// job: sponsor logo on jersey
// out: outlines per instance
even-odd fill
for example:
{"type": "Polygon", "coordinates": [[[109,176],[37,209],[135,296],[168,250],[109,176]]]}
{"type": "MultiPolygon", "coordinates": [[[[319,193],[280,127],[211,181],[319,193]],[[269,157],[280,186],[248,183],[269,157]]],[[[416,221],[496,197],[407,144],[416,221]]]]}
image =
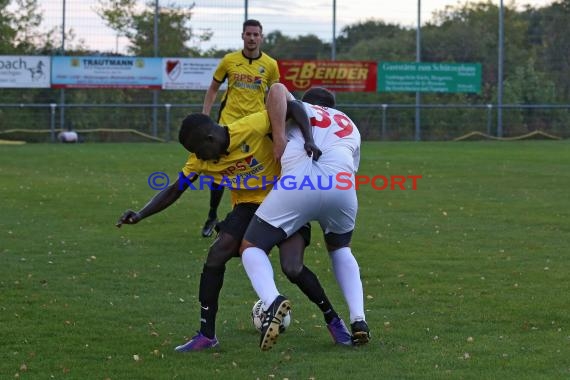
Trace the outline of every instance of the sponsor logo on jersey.
{"type": "Polygon", "coordinates": [[[253,168],[254,167],[258,165],[259,165],[259,163],[255,158],[253,155],[248,157],[245,160],[248,165],[253,168]]]}
{"type": "Polygon", "coordinates": [[[239,161],[234,164],[227,167],[219,173],[223,176],[232,176],[236,175],[251,174],[251,169],[256,168],[261,165],[259,162],[252,154],[244,159],[239,161]]]}
{"type": "Polygon", "coordinates": [[[245,73],[236,73],[232,76],[234,77],[234,82],[233,86],[239,88],[245,88],[249,89],[258,90],[263,84],[263,76],[255,76],[245,73]]]}

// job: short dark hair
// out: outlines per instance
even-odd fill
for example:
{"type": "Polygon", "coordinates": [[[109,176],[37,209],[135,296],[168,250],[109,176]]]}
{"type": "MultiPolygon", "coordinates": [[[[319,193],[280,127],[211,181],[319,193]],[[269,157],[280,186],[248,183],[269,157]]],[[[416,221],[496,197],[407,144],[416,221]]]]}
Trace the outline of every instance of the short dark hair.
{"type": "Polygon", "coordinates": [[[334,107],[336,103],[335,95],[329,90],[323,87],[313,87],[305,92],[301,100],[308,103],[321,106],[328,107],[334,107]]]}
{"type": "Polygon", "coordinates": [[[187,150],[192,151],[192,147],[197,143],[199,143],[205,139],[209,132],[214,122],[209,116],[201,113],[194,113],[186,116],[181,125],[179,132],[179,141],[187,150]]]}
{"type": "Polygon", "coordinates": [[[243,23],[243,27],[242,32],[245,32],[246,27],[249,26],[259,27],[261,32],[263,31],[263,28],[261,23],[260,22],[260,21],[253,19],[248,19],[243,23]]]}

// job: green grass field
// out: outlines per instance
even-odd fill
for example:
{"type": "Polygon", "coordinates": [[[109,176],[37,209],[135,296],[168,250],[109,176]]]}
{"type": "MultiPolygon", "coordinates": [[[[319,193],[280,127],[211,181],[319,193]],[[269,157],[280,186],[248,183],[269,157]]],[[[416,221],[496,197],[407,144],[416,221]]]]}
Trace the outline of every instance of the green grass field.
{"type": "MultiPolygon", "coordinates": [[[[149,174],[158,170],[176,176],[187,156],[178,144],[105,144],[0,146],[1,209],[0,218],[0,378],[43,379],[525,379],[570,379],[570,142],[530,141],[520,142],[364,143],[360,175],[422,175],[417,190],[377,191],[366,185],[359,192],[360,208],[353,246],[365,288],[367,319],[374,336],[369,345],[358,348],[334,347],[318,310],[274,266],[279,287],[293,302],[293,322],[272,351],[261,352],[250,319],[250,309],[257,298],[237,258],[228,264],[218,320],[219,350],[187,354],[176,354],[172,348],[194,334],[199,325],[198,280],[210,240],[199,237],[208,206],[208,192],[187,192],[173,207],[136,225],[118,229],[113,225],[126,208],[140,209],[155,192],[146,184],[149,174]]],[[[348,313],[330,267],[321,236],[315,232],[305,262],[316,272],[340,314],[346,318],[348,313]]],[[[225,194],[223,214],[229,209],[229,196],[225,194]]]]}

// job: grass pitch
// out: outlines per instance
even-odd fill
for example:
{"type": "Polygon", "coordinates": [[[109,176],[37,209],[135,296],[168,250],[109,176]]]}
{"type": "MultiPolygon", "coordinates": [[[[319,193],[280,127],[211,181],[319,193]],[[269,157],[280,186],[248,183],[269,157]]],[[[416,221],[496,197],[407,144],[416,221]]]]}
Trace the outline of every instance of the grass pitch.
{"type": "MultiPolygon", "coordinates": [[[[125,209],[140,209],[155,192],[148,187],[147,177],[158,170],[174,178],[187,156],[178,144],[101,144],[0,146],[1,209],[0,220],[0,378],[59,379],[414,379],[559,379],[570,377],[570,196],[570,144],[566,141],[527,141],[523,142],[364,143],[360,175],[421,175],[415,190],[378,191],[367,185],[359,190],[360,207],[353,247],[360,265],[365,289],[367,317],[373,337],[369,345],[358,348],[334,347],[318,310],[282,275],[272,254],[278,286],[293,302],[293,322],[272,351],[261,352],[249,315],[256,297],[238,259],[228,264],[218,320],[219,350],[187,354],[174,353],[173,348],[192,335],[199,325],[198,281],[210,240],[199,237],[209,200],[207,192],[189,191],[167,210],[135,225],[118,229],[113,225],[125,209]]],[[[306,254],[306,264],[317,273],[338,311],[346,318],[348,313],[330,267],[321,236],[314,227],[313,241],[306,254]]],[[[225,194],[222,213],[228,212],[229,196],[225,194]]]]}

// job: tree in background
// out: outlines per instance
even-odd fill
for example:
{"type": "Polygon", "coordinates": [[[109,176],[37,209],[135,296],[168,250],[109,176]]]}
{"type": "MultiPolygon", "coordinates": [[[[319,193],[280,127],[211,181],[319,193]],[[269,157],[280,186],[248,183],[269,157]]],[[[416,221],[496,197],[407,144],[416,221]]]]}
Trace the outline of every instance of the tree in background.
{"type": "Polygon", "coordinates": [[[0,54],[38,54],[38,51],[47,46],[53,46],[51,42],[57,29],[53,27],[50,31],[44,32],[40,31],[39,28],[43,20],[43,15],[39,9],[37,0],[0,0],[0,54]],[[13,8],[12,12],[9,8],[13,8]]]}
{"type": "MultiPolygon", "coordinates": [[[[526,62],[525,66],[518,66],[510,77],[504,81],[504,88],[503,103],[508,104],[532,105],[535,104],[551,104],[556,103],[556,86],[544,73],[536,70],[535,62],[533,58],[529,58],[526,62]]],[[[516,108],[505,110],[511,120],[519,127],[519,131],[511,130],[511,133],[518,132],[523,133],[539,129],[549,129],[549,120],[552,119],[552,113],[556,113],[559,111],[551,110],[536,110],[528,108],[516,108]]],[[[496,101],[496,95],[493,100],[496,101]]]]}
{"type": "Polygon", "coordinates": [[[270,55],[279,59],[319,60],[323,60],[330,59],[331,49],[330,44],[323,43],[316,35],[310,34],[304,36],[300,36],[292,38],[284,35],[279,31],[274,31],[269,33],[264,37],[264,41],[262,47],[262,51],[266,51],[270,55]]]}
{"type": "MultiPolygon", "coordinates": [[[[536,8],[528,6],[521,9],[511,2],[505,8],[504,104],[567,104],[570,95],[570,0],[556,0],[547,6],[536,8]]],[[[498,6],[487,0],[449,6],[434,13],[422,28],[422,62],[477,62],[483,65],[482,94],[423,93],[421,99],[423,104],[497,104],[498,6]]],[[[371,19],[344,27],[336,40],[336,60],[416,61],[416,28],[387,23],[379,19],[371,19]]],[[[23,54],[48,55],[60,53],[61,31],[56,27],[47,32],[39,30],[42,19],[39,0],[0,0],[0,55],[23,54]]],[[[129,40],[129,55],[154,56],[154,0],[141,7],[136,0],[99,0],[97,12],[107,25],[129,40]]],[[[196,35],[190,27],[195,6],[183,8],[171,4],[160,8],[158,16],[159,57],[221,57],[229,51],[213,48],[203,52],[199,42],[210,40],[214,34],[211,30],[196,35]]],[[[340,93],[336,95],[339,103],[376,105],[351,109],[351,115],[358,119],[365,138],[377,138],[379,133],[378,122],[382,104],[415,104],[415,93],[340,93]]],[[[331,45],[312,34],[289,38],[278,30],[265,35],[263,50],[278,59],[328,60],[331,56],[331,45]]],[[[455,108],[422,111],[422,127],[426,138],[449,138],[457,135],[461,125],[486,127],[486,111],[455,108]]],[[[149,103],[150,91],[136,90],[75,89],[66,91],[66,101],[70,103],[149,103]]],[[[553,111],[507,109],[504,116],[510,125],[516,124],[520,132],[534,128],[553,128],[547,122],[567,125],[568,114],[567,110],[553,111]]],[[[0,103],[59,103],[59,93],[51,89],[1,89],[0,103]]],[[[391,130],[394,138],[412,138],[413,108],[391,108],[387,114],[389,126],[402,126],[401,130],[391,130]]],[[[162,91],[160,103],[200,103],[204,94],[199,91],[162,91]]],[[[97,55],[106,53],[91,50],[82,40],[76,41],[74,30],[66,31],[66,55],[97,55]]],[[[110,123],[108,112],[91,112],[89,126],[110,123]]],[[[11,116],[0,114],[0,119],[13,120],[11,116]]],[[[29,110],[18,110],[19,117],[29,110]]]]}
{"type": "MultiPolygon", "coordinates": [[[[422,39],[422,60],[428,62],[474,62],[481,63],[484,86],[481,97],[488,100],[496,92],[498,65],[498,23],[499,7],[489,2],[481,3],[467,3],[455,6],[448,6],[434,14],[433,19],[423,28],[422,39]]],[[[505,54],[504,59],[505,77],[509,76],[519,64],[535,54],[527,38],[528,23],[513,9],[506,5],[504,15],[505,54]]]]}
{"type": "Polygon", "coordinates": [[[9,4],[9,0],[0,0],[0,53],[5,54],[15,51],[13,44],[15,37],[18,34],[13,25],[13,21],[14,17],[7,9],[9,4]]]}
{"type": "MultiPolygon", "coordinates": [[[[155,7],[153,1],[149,1],[143,9],[139,10],[136,6],[136,0],[100,0],[96,11],[109,27],[129,39],[130,43],[128,50],[134,56],[154,56],[154,29],[155,7]]],[[[201,55],[200,48],[188,46],[192,40],[207,41],[212,37],[213,33],[208,29],[200,34],[195,34],[190,27],[190,23],[195,3],[188,7],[183,7],[172,3],[159,8],[158,17],[158,56],[172,56],[184,57],[201,55]]]]}
{"type": "Polygon", "coordinates": [[[410,61],[415,59],[415,32],[395,24],[388,24],[380,20],[367,20],[367,21],[345,26],[337,38],[337,59],[356,60],[410,61]]]}
{"type": "Polygon", "coordinates": [[[542,53],[540,57],[541,66],[545,72],[549,73],[552,80],[557,84],[559,95],[559,99],[565,99],[567,104],[570,94],[570,0],[562,0],[551,4],[551,5],[540,10],[542,23],[541,23],[543,32],[541,35],[542,44],[540,46],[542,53]]]}
{"type": "MultiPolygon", "coordinates": [[[[43,15],[39,8],[37,0],[0,0],[0,55],[32,55],[49,54],[54,48],[53,42],[57,27],[46,32],[39,29],[43,19],[43,15]]],[[[32,103],[55,102],[55,93],[50,89],[20,89],[2,88],[0,92],[0,103],[32,103]]],[[[13,125],[13,120],[17,120],[24,126],[37,124],[37,110],[21,110],[0,108],[0,124],[13,125]]]]}

